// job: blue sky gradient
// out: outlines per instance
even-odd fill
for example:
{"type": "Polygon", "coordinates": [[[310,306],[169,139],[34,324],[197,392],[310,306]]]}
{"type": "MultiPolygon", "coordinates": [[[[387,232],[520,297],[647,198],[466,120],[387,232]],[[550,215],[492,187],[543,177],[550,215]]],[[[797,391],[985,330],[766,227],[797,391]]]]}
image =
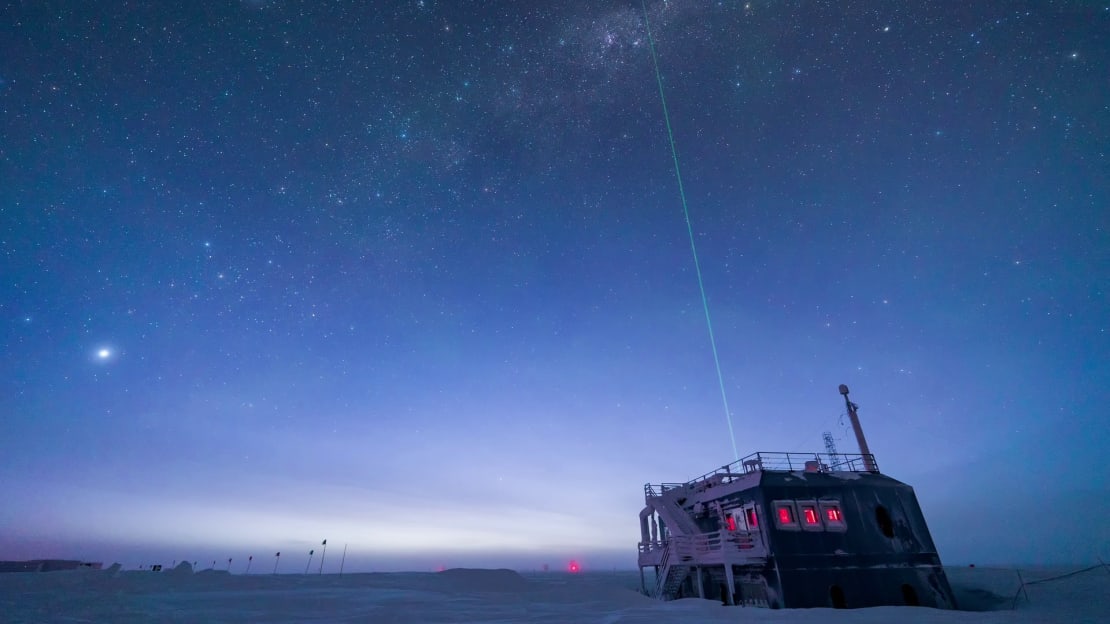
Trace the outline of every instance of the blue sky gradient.
{"type": "MultiPolygon", "coordinates": [[[[347,543],[356,569],[412,569],[459,565],[532,567],[575,559],[597,567],[634,567],[643,483],[688,479],[734,460],[640,6],[633,3],[436,2],[328,3],[273,0],[176,5],[39,2],[8,6],[0,20],[0,341],[0,558],[74,557],[125,563],[258,557],[347,543]]],[[[1090,2],[877,5],[873,2],[711,3],[647,2],[739,451],[823,451],[822,432],[832,431],[842,452],[855,450],[836,386],[848,383],[882,471],[915,486],[944,562],[1068,563],[1109,557],[1106,406],[1110,403],[1110,182],[1109,8],[1090,2]]]]}

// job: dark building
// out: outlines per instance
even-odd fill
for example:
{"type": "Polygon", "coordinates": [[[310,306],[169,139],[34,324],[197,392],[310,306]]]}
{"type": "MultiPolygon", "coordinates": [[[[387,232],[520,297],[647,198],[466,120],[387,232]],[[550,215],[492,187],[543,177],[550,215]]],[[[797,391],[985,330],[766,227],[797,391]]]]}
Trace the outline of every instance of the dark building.
{"type": "Polygon", "coordinates": [[[644,592],[666,600],[687,597],[700,597],[735,604],[784,608],[834,607],[838,609],[902,604],[954,609],[954,598],[912,487],[880,473],[872,455],[757,453],[688,482],[645,486],[645,507],[640,516],[639,564],[644,592]],[[655,569],[653,582],[649,585],[644,568],[655,569]]]}

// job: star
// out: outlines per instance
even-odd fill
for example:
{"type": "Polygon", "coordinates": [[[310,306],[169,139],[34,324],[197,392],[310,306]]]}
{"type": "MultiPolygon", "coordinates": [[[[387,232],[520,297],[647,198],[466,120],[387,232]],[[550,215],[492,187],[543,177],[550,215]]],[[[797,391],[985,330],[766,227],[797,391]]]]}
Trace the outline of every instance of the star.
{"type": "Polygon", "coordinates": [[[110,346],[101,346],[94,351],[92,355],[94,361],[98,363],[107,363],[115,359],[116,353],[110,346]]]}

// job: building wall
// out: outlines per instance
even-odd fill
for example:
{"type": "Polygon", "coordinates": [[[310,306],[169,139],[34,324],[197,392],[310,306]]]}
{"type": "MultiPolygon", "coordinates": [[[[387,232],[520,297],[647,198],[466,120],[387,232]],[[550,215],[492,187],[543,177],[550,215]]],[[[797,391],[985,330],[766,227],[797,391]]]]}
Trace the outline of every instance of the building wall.
{"type": "MultiPolygon", "coordinates": [[[[856,607],[915,604],[943,608],[954,608],[954,600],[921,509],[912,488],[885,475],[866,473],[792,473],[767,471],[756,486],[718,500],[725,509],[743,502],[756,502],[759,510],[759,525],[770,552],[769,564],[775,573],[766,580],[779,599],[777,605],[792,608],[823,607],[856,607]],[[843,525],[823,522],[821,526],[803,526],[798,500],[807,504],[836,501],[842,514],[843,525]],[[797,525],[779,523],[775,503],[791,508],[797,525]]],[[[708,530],[720,530],[719,514],[707,513],[699,523],[708,530]]]]}

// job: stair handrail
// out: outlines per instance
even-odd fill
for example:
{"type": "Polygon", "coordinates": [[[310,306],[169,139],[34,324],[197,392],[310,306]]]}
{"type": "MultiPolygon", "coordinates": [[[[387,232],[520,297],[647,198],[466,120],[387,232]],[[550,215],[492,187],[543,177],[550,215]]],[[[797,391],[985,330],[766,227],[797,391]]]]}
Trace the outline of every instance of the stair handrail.
{"type": "Polygon", "coordinates": [[[664,542],[663,553],[660,561],[659,574],[656,579],[656,585],[654,597],[661,600],[666,580],[670,567],[670,544],[672,540],[669,539],[664,542]]]}

